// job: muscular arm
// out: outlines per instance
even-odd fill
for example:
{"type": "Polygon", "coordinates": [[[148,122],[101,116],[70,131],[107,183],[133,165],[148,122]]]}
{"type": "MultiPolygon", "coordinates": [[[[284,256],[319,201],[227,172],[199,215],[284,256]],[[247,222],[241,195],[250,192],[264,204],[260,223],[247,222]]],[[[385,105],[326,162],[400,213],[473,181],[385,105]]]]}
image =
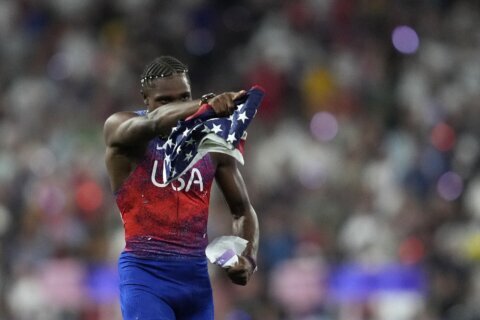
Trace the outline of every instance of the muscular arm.
{"type": "MultiPolygon", "coordinates": [[[[154,137],[160,135],[168,135],[177,122],[184,119],[193,114],[199,109],[199,100],[183,102],[175,102],[169,103],[157,108],[145,116],[137,116],[132,112],[120,112],[111,116],[106,120],[104,128],[105,141],[108,147],[128,146],[132,146],[136,147],[140,145],[145,144],[154,137]]],[[[228,116],[233,112],[235,107],[234,100],[243,96],[246,92],[244,90],[237,92],[226,92],[218,95],[211,99],[209,103],[218,116],[228,116]]]]}
{"type": "Polygon", "coordinates": [[[256,261],[259,237],[259,229],[257,215],[250,202],[245,184],[241,175],[237,167],[236,160],[230,156],[218,153],[211,153],[217,165],[217,169],[215,178],[227,202],[233,217],[233,234],[248,240],[248,244],[239,261],[238,265],[228,270],[228,274],[234,283],[245,285],[253,272],[253,266],[248,259],[243,257],[249,257],[256,261]]]}
{"type": "Polygon", "coordinates": [[[146,143],[157,135],[167,135],[178,120],[184,119],[198,110],[199,106],[199,100],[194,101],[170,103],[159,108],[149,113],[145,116],[137,116],[131,112],[119,112],[109,117],[105,123],[104,132],[106,144],[111,147],[120,146],[138,146],[146,143]]]}

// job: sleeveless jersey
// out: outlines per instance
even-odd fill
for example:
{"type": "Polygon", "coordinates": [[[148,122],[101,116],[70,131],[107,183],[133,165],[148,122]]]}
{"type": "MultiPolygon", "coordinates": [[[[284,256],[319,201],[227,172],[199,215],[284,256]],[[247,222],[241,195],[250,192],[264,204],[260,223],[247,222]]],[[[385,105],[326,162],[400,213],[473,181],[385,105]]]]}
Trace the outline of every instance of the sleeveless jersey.
{"type": "Polygon", "coordinates": [[[164,154],[163,146],[166,141],[158,137],[149,142],[143,158],[138,162],[137,166],[115,194],[116,201],[121,214],[125,230],[126,251],[142,256],[151,255],[164,255],[205,256],[204,251],[208,242],[207,234],[208,212],[211,187],[214,179],[215,169],[213,162],[209,154],[206,155],[182,176],[168,184],[163,184],[162,178],[164,154]]]}

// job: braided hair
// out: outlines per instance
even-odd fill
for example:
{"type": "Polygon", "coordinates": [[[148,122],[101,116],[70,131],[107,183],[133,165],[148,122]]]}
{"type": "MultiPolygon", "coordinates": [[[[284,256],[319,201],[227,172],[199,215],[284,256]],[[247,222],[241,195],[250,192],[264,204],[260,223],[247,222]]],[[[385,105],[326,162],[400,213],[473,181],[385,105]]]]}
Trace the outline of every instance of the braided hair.
{"type": "Polygon", "coordinates": [[[142,89],[151,88],[153,85],[153,81],[158,78],[168,77],[177,74],[188,74],[188,67],[183,63],[177,59],[173,57],[169,56],[161,56],[158,57],[148,64],[146,66],[141,76],[140,82],[142,89]]]}

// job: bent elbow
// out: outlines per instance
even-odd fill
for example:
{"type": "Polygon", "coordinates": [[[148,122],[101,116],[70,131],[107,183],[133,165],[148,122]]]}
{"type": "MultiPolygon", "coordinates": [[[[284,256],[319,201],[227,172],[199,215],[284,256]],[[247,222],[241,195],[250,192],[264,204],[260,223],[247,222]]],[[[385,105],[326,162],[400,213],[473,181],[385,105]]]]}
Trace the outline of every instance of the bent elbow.
{"type": "Polygon", "coordinates": [[[248,204],[244,204],[242,203],[231,207],[230,209],[234,219],[239,219],[243,217],[247,217],[248,216],[253,215],[254,211],[252,206],[248,204]]]}
{"type": "Polygon", "coordinates": [[[154,121],[152,121],[153,130],[158,134],[163,135],[168,135],[171,131],[172,127],[174,124],[174,115],[172,111],[170,110],[163,110],[159,112],[154,121]]]}

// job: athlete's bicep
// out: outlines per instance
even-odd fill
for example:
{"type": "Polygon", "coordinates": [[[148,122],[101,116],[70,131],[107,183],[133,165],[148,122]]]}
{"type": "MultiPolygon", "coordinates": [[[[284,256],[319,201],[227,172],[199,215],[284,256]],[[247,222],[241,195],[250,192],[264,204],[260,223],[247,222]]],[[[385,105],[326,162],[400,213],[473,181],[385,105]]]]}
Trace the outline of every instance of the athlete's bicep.
{"type": "Polygon", "coordinates": [[[246,187],[242,176],[237,166],[237,162],[233,157],[223,154],[217,154],[213,155],[217,165],[216,176],[215,174],[216,181],[226,200],[229,207],[233,215],[238,216],[242,216],[250,210],[251,206],[246,187]]]}

